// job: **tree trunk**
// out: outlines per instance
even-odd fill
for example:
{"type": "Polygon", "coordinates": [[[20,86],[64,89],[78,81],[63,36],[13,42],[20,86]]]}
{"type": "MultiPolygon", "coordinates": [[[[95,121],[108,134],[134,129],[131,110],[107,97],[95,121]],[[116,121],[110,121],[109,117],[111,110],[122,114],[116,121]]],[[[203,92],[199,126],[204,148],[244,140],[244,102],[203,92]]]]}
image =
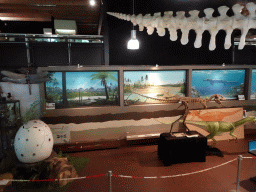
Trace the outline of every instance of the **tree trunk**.
{"type": "Polygon", "coordinates": [[[105,92],[106,96],[106,100],[110,99],[109,98],[107,87],[106,80],[104,79],[105,92]]]}

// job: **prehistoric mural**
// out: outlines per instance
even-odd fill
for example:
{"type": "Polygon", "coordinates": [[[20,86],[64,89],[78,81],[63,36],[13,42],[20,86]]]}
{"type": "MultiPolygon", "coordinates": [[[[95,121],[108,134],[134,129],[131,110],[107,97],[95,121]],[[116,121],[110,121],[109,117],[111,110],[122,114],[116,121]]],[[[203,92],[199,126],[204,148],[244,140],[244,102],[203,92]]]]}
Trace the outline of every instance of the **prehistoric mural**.
{"type": "Polygon", "coordinates": [[[49,103],[55,103],[55,108],[70,108],[88,106],[119,105],[118,82],[118,71],[93,71],[91,72],[51,72],[51,80],[46,83],[46,101],[49,103]]]}
{"type": "Polygon", "coordinates": [[[244,88],[245,70],[193,70],[192,73],[192,89],[191,96],[194,97],[200,97],[205,98],[209,97],[214,94],[219,94],[223,96],[227,99],[237,99],[238,94],[239,95],[244,95],[244,88]]]}
{"type": "Polygon", "coordinates": [[[253,69],[252,72],[251,88],[251,99],[256,99],[256,69],[253,69]]]}
{"type": "Polygon", "coordinates": [[[151,99],[141,96],[142,95],[150,97],[159,98],[170,98],[178,96],[185,96],[185,86],[186,72],[187,71],[183,70],[175,71],[124,71],[124,104],[127,105],[140,104],[157,103],[161,103],[161,101],[151,99]]]}

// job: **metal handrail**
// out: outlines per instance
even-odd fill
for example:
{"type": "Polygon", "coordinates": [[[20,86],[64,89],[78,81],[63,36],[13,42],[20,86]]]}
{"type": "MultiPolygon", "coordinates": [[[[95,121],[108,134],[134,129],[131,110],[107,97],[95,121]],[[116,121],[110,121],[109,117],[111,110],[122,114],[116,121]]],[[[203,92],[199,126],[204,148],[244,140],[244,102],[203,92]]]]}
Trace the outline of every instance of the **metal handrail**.
{"type": "Polygon", "coordinates": [[[44,34],[26,34],[6,33],[0,33],[0,42],[9,43],[17,42],[17,43],[36,42],[58,42],[67,42],[86,43],[103,43],[103,36],[101,35],[58,35],[54,34],[50,35],[44,34]]]}

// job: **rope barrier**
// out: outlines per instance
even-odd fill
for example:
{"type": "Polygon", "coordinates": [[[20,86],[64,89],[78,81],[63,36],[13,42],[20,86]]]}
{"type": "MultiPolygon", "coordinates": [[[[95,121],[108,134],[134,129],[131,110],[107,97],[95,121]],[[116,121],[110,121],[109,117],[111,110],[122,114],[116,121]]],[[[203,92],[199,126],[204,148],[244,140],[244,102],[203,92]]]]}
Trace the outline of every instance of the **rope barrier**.
{"type": "Polygon", "coordinates": [[[117,175],[113,174],[112,176],[117,177],[129,178],[140,179],[151,179],[162,178],[166,178],[177,177],[190,175],[203,172],[216,168],[218,168],[219,167],[227,164],[237,160],[237,159],[238,158],[234,159],[220,165],[219,165],[209,168],[198,171],[193,172],[189,173],[175,175],[167,176],[161,176],[145,177],[137,177],[133,176],[117,175]]]}
{"type": "Polygon", "coordinates": [[[256,159],[256,156],[252,157],[243,157],[241,158],[250,159],[256,159]]]}
{"type": "Polygon", "coordinates": [[[6,181],[10,182],[8,181],[17,182],[47,182],[45,181],[50,182],[58,181],[71,180],[75,180],[86,179],[98,177],[106,176],[106,174],[102,174],[98,175],[86,176],[82,177],[72,178],[54,179],[50,179],[36,180],[26,180],[10,179],[0,179],[0,184],[1,186],[1,181],[8,182],[6,181]]]}
{"type": "MultiPolygon", "coordinates": [[[[228,161],[219,165],[215,166],[205,169],[193,172],[181,174],[176,175],[164,176],[158,176],[144,177],[136,176],[118,175],[113,174],[110,176],[123,178],[142,179],[148,179],[167,178],[171,178],[190,175],[200,173],[223,166],[237,160],[237,158],[234,159],[229,161],[228,161]]],[[[9,181],[16,182],[52,182],[57,181],[72,180],[76,180],[93,178],[98,177],[108,176],[108,174],[100,174],[98,175],[86,176],[82,177],[72,178],[54,179],[35,180],[27,180],[9,179],[0,179],[0,185],[6,185],[9,181]]],[[[243,157],[241,158],[248,159],[256,159],[256,157],[243,157]]]]}

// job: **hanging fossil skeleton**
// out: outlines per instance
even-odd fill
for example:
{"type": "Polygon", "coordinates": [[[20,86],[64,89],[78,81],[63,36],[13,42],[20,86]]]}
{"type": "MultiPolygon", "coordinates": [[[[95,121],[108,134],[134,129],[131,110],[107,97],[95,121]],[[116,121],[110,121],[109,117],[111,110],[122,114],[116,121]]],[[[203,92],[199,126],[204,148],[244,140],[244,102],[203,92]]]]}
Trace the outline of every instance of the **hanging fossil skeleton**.
{"type": "Polygon", "coordinates": [[[247,17],[241,14],[241,10],[245,7],[239,4],[235,4],[232,8],[234,15],[230,17],[226,14],[230,7],[225,6],[218,7],[218,12],[220,13],[220,17],[212,17],[214,9],[210,8],[204,9],[205,17],[199,19],[199,11],[195,10],[189,11],[190,17],[185,17],[185,11],[179,11],[176,13],[176,17],[173,16],[173,12],[171,11],[164,12],[164,16],[162,17],[160,12],[156,13],[152,16],[149,13],[142,17],[142,14],[137,15],[128,15],[120,13],[108,12],[108,14],[124,20],[131,21],[135,27],[137,24],[139,27],[139,31],[143,31],[146,27],[148,35],[153,34],[155,28],[159,36],[165,36],[165,29],[168,29],[170,36],[170,40],[175,41],[177,40],[177,30],[180,29],[182,33],[181,44],[186,45],[188,42],[188,35],[190,30],[193,29],[196,33],[196,39],[194,43],[194,48],[200,48],[202,44],[202,35],[204,31],[208,30],[211,36],[209,47],[209,50],[213,51],[216,47],[215,39],[218,32],[223,29],[226,33],[224,48],[228,50],[231,46],[231,35],[234,29],[238,29],[241,30],[241,36],[238,49],[240,50],[244,48],[245,44],[245,39],[249,29],[256,29],[256,5],[252,2],[245,5],[249,13],[247,17]]]}

